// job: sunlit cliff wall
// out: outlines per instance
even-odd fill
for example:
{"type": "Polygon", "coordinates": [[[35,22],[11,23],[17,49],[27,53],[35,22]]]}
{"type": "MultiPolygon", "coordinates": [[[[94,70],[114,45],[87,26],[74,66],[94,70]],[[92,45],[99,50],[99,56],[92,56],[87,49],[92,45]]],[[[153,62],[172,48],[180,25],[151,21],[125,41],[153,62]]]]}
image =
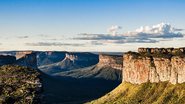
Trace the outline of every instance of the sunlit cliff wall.
{"type": "Polygon", "coordinates": [[[168,49],[163,49],[163,51],[159,51],[156,53],[155,54],[156,50],[162,50],[156,48],[153,53],[151,53],[152,49],[147,48],[143,49],[139,49],[139,53],[129,52],[123,55],[123,81],[130,82],[134,84],[139,84],[147,82],[159,82],[168,81],[172,83],[173,84],[181,83],[185,82],[185,55],[183,49],[174,49],[176,50],[175,53],[173,48],[172,51],[167,53],[168,52],[163,53],[163,52],[168,49]]]}

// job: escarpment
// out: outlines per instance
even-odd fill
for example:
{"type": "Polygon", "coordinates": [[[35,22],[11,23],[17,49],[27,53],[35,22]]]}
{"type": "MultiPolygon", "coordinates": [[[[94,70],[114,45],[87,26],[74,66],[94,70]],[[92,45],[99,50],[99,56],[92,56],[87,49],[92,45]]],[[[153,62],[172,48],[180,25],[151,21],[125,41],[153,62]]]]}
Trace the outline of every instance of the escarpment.
{"type": "Polygon", "coordinates": [[[28,54],[31,54],[35,52],[32,51],[19,51],[15,53],[16,59],[19,59],[24,57],[28,54]]]}
{"type": "Polygon", "coordinates": [[[140,48],[139,51],[139,53],[131,52],[124,54],[123,59],[123,81],[130,82],[134,84],[139,84],[147,82],[161,82],[168,81],[173,84],[181,83],[185,82],[185,59],[184,48],[172,49],[163,49],[159,48],[159,49],[144,48],[140,48]]]}
{"type": "Polygon", "coordinates": [[[25,66],[30,68],[37,69],[37,53],[35,52],[33,52],[29,54],[26,54],[20,58],[18,59],[17,60],[15,64],[22,66],[25,66]]]}
{"type": "Polygon", "coordinates": [[[107,66],[111,67],[115,69],[122,70],[123,68],[123,60],[122,56],[116,55],[110,55],[100,54],[99,57],[99,61],[98,66],[107,66]]]}

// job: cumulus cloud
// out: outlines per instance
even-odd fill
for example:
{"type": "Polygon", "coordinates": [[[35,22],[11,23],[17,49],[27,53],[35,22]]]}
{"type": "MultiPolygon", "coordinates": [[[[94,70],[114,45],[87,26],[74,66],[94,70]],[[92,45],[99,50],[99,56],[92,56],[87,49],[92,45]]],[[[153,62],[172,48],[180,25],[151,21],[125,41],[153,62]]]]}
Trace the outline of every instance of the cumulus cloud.
{"type": "Polygon", "coordinates": [[[82,46],[85,44],[74,44],[76,43],[73,44],[67,43],[53,42],[38,42],[36,43],[25,43],[25,45],[30,46],[82,46]]]}
{"type": "Polygon", "coordinates": [[[115,25],[113,27],[112,25],[109,29],[108,27],[108,32],[112,34],[114,37],[116,35],[118,30],[122,28],[121,26],[115,25]]]}
{"type": "Polygon", "coordinates": [[[180,29],[173,27],[168,23],[159,23],[161,24],[154,25],[150,27],[151,26],[142,26],[139,28],[132,32],[128,32],[122,35],[127,36],[141,37],[156,38],[170,38],[179,37],[183,37],[182,33],[179,32],[183,30],[184,29],[180,29]]]}
{"type": "MultiPolygon", "coordinates": [[[[73,39],[84,40],[88,40],[99,41],[98,43],[102,42],[101,41],[105,43],[107,42],[110,43],[110,42],[118,44],[125,43],[155,43],[160,41],[160,39],[167,39],[181,37],[185,36],[180,32],[184,30],[183,29],[179,29],[172,26],[168,23],[161,23],[156,25],[150,26],[142,26],[134,31],[128,32],[121,34],[117,34],[117,32],[116,31],[122,27],[118,26],[112,26],[109,30],[109,32],[112,32],[112,34],[82,34],[78,37],[73,39]],[[105,41],[106,40],[108,41],[105,41]]],[[[93,42],[92,44],[94,44],[93,42]]]]}

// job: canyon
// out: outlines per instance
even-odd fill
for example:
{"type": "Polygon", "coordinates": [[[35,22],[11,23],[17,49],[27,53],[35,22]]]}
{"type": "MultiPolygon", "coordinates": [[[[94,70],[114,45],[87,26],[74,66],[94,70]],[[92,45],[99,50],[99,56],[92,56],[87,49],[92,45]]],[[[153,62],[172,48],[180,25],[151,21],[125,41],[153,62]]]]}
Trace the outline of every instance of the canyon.
{"type": "MultiPolygon", "coordinates": [[[[41,89],[37,86],[43,86],[42,98],[43,103],[49,104],[50,103],[62,103],[66,104],[71,103],[84,103],[95,99],[100,98],[100,99],[90,102],[94,104],[100,104],[110,102],[110,104],[117,102],[127,103],[132,104],[144,102],[142,103],[144,104],[156,102],[166,102],[165,97],[171,96],[168,101],[176,102],[184,102],[184,93],[180,91],[185,91],[184,87],[185,77],[185,48],[139,48],[137,52],[128,52],[121,55],[113,55],[100,53],[96,54],[85,52],[69,52],[59,51],[55,52],[49,51],[25,51],[1,52],[0,61],[0,65],[7,70],[9,69],[13,69],[13,67],[24,70],[28,70],[32,69],[40,74],[39,81],[37,76],[31,81],[27,81],[28,84],[33,84],[39,82],[34,90],[41,89]],[[139,93],[144,92],[148,94],[148,96],[144,96],[139,93]],[[173,100],[175,96],[179,96],[177,100],[173,100]],[[126,96],[131,93],[134,96],[126,96]],[[155,96],[150,95],[154,93],[155,96]],[[171,93],[174,95],[167,95],[171,93]],[[163,92],[164,88],[166,90],[163,92]],[[98,89],[98,92],[95,91],[98,89]],[[112,89],[117,88],[114,90],[112,89]],[[109,93],[106,95],[104,94],[109,93]],[[104,96],[101,98],[99,97],[104,96]]],[[[24,102],[28,97],[23,97],[24,102]]],[[[29,74],[25,71],[24,73],[19,72],[23,74],[29,74]]],[[[23,80],[22,78],[17,80],[23,80]]]]}

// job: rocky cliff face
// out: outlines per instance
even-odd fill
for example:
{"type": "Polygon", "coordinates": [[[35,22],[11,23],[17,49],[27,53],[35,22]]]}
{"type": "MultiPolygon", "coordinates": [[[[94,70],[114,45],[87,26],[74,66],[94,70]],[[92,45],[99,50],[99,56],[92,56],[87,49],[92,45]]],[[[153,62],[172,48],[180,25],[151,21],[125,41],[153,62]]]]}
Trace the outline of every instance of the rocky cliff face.
{"type": "Polygon", "coordinates": [[[99,57],[99,61],[98,65],[101,66],[109,66],[116,69],[122,70],[123,68],[123,61],[122,56],[116,55],[110,55],[100,54],[99,57]]]}
{"type": "Polygon", "coordinates": [[[19,59],[25,56],[25,55],[33,53],[33,51],[17,51],[15,56],[17,60],[18,59],[19,59]]]}
{"type": "Polygon", "coordinates": [[[157,55],[153,54],[145,55],[137,53],[133,53],[132,52],[124,54],[123,59],[123,81],[130,82],[135,84],[139,84],[147,82],[159,82],[168,81],[172,83],[172,84],[181,83],[185,82],[185,56],[181,55],[175,55],[167,54],[157,55]]]}
{"type": "Polygon", "coordinates": [[[35,69],[37,69],[37,53],[35,52],[30,53],[32,54],[27,54],[17,60],[16,63],[17,65],[24,66],[35,69]]]}

